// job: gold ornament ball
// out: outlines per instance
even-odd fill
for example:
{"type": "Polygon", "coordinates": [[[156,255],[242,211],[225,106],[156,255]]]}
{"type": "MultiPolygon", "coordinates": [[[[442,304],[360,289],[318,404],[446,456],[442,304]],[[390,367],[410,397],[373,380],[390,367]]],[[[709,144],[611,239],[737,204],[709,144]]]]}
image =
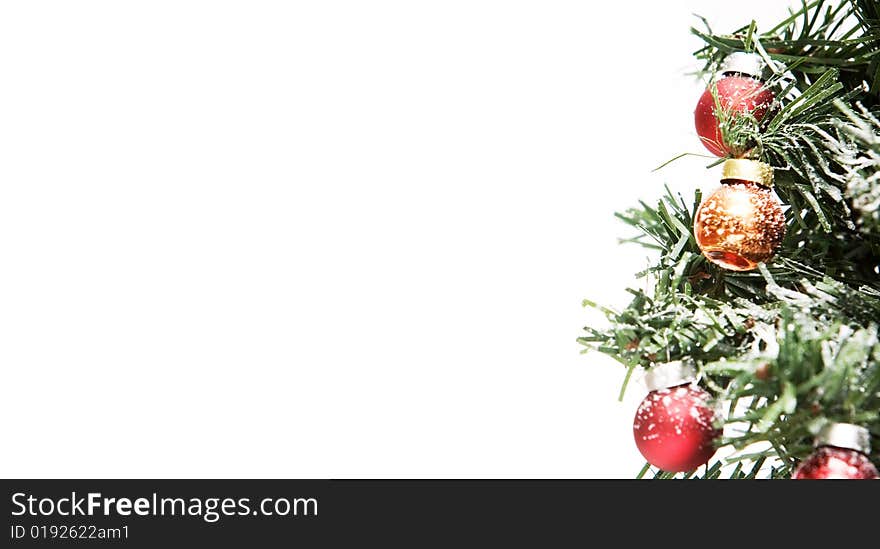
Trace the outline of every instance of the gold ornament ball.
{"type": "Polygon", "coordinates": [[[759,263],[770,261],[785,236],[785,220],[781,205],[772,188],[772,167],[753,160],[734,159],[726,162],[723,169],[722,185],[702,203],[695,216],[694,232],[697,243],[706,258],[725,269],[736,271],[747,271],[756,268],[759,263]]]}

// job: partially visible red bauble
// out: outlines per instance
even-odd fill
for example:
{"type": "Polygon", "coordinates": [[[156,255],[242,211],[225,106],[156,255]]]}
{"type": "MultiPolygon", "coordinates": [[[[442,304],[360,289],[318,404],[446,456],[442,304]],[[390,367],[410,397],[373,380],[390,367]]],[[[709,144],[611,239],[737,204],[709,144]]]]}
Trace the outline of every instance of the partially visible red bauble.
{"type": "Polygon", "coordinates": [[[792,475],[792,479],[880,479],[877,468],[873,464],[865,455],[854,450],[828,446],[824,446],[817,449],[805,460],[799,464],[792,475]]]}
{"type": "Polygon", "coordinates": [[[877,468],[872,464],[868,457],[870,453],[870,433],[865,427],[849,423],[827,422],[821,427],[814,440],[815,451],[806,459],[799,464],[792,475],[792,479],[880,479],[877,468]]]}
{"type": "MultiPolygon", "coordinates": [[[[757,121],[761,121],[771,106],[775,97],[773,92],[757,79],[747,76],[742,76],[734,74],[721,78],[714,84],[721,109],[733,117],[743,113],[751,113],[757,121]]],[[[716,156],[723,157],[733,152],[723,140],[718,117],[716,113],[715,97],[710,86],[700,98],[694,113],[696,131],[705,147],[716,156]]]]}
{"type": "Polygon", "coordinates": [[[665,471],[674,472],[690,471],[708,462],[716,450],[714,443],[721,433],[713,424],[716,415],[708,403],[711,395],[694,385],[685,384],[674,387],[653,390],[644,399],[636,412],[633,429],[636,445],[643,456],[650,464],[665,471]]]}

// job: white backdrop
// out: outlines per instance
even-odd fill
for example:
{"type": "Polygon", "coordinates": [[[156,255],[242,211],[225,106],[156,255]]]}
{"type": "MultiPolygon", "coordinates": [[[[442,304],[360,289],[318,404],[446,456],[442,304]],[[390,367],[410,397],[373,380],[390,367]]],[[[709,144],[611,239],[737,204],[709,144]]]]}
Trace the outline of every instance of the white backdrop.
{"type": "Polygon", "coordinates": [[[632,234],[611,215],[638,200],[658,197],[665,181],[686,194],[718,184],[703,159],[685,159],[654,175],[649,170],[680,152],[703,152],[692,130],[692,111],[702,87],[685,73],[693,69],[692,11],[707,16],[718,30],[729,30],[754,18],[774,23],[788,3],[718,2],[448,1],[440,2],[381,1],[275,2],[6,2],[0,10],[0,414],[0,477],[631,477],[643,463],[632,441],[631,420],[642,389],[634,385],[625,403],[615,402],[623,368],[602,355],[579,356],[580,327],[596,318],[579,306],[583,297],[622,307],[647,255],[636,247],[619,247],[616,238],[632,234]]]}

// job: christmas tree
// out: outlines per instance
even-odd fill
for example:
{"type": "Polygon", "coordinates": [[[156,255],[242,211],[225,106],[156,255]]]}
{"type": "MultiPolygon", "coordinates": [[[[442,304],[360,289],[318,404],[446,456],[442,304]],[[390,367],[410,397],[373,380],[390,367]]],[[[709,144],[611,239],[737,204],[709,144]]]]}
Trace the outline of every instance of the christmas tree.
{"type": "Polygon", "coordinates": [[[638,475],[659,478],[872,478],[880,461],[880,347],[877,324],[880,311],[880,2],[871,0],[831,2],[819,0],[802,3],[772,29],[759,29],[754,22],[727,34],[716,34],[705,20],[691,31],[705,43],[695,54],[708,87],[695,113],[698,137],[724,166],[722,180],[706,200],[699,189],[691,202],[668,191],[655,203],[644,203],[616,215],[638,232],[627,240],[654,250],[655,263],[637,276],[648,279],[647,289],[632,289],[631,303],[619,312],[586,300],[584,305],[601,309],[609,321],[602,327],[587,327],[579,343],[617,359],[624,367],[621,396],[632,379],[643,374],[651,391],[637,414],[634,428],[637,444],[649,461],[638,475]]]}

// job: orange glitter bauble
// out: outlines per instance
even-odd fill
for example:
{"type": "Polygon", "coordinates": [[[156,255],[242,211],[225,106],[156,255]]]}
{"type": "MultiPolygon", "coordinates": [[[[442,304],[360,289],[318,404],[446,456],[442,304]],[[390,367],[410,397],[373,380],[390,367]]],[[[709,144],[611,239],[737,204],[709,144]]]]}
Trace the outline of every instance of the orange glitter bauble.
{"type": "Polygon", "coordinates": [[[706,258],[712,262],[728,270],[747,271],[756,268],[759,263],[770,261],[785,236],[785,219],[780,202],[772,190],[772,168],[765,164],[750,160],[735,159],[725,162],[722,186],[708,196],[697,211],[694,222],[694,234],[698,245],[706,258]]]}

